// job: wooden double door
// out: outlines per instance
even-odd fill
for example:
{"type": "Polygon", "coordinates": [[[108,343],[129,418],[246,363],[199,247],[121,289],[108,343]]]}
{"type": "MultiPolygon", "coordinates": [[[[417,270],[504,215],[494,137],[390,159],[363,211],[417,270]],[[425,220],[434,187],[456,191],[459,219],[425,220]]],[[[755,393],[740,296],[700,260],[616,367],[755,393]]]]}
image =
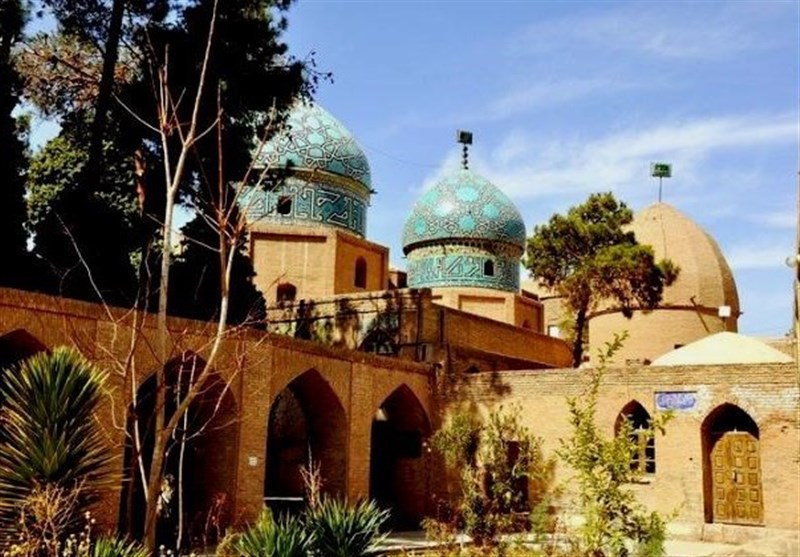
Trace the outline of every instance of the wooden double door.
{"type": "Polygon", "coordinates": [[[763,524],[763,503],[759,445],[759,441],[753,434],[746,432],[729,431],[722,434],[713,445],[710,457],[712,478],[713,522],[756,525],[763,524]]]}

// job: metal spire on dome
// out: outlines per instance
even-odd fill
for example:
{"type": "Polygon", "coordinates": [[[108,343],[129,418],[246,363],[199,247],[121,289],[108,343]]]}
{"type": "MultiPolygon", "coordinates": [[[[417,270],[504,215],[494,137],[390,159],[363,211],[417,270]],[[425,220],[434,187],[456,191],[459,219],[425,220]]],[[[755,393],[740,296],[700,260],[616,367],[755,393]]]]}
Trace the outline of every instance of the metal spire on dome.
{"type": "Polygon", "coordinates": [[[472,144],[473,140],[473,136],[472,132],[463,130],[457,130],[457,142],[463,145],[462,161],[462,165],[464,170],[468,170],[469,166],[468,155],[468,146],[472,144]]]}

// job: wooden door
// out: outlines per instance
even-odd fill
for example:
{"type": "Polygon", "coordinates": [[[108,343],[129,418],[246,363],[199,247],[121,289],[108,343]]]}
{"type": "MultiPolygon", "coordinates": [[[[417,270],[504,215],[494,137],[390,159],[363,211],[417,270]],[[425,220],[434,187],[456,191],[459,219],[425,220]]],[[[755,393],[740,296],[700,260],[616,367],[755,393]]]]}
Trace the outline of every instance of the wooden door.
{"type": "Polygon", "coordinates": [[[745,432],[726,432],[715,442],[711,455],[713,503],[713,521],[738,524],[763,524],[763,506],[759,448],[758,441],[752,434],[745,432]]]}

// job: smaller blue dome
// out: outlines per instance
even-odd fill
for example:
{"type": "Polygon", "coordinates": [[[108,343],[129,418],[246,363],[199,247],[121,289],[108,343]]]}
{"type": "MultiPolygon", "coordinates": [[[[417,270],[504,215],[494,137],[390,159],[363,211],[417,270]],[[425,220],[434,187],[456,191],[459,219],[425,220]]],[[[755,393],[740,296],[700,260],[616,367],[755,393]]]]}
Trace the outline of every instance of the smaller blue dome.
{"type": "Polygon", "coordinates": [[[404,252],[408,253],[415,245],[425,242],[447,240],[486,240],[507,243],[524,250],[526,239],[526,227],[518,209],[508,197],[489,181],[467,169],[461,169],[444,177],[418,200],[406,222],[403,235],[404,252]]]}
{"type": "Polygon", "coordinates": [[[264,167],[283,169],[289,167],[296,169],[319,170],[350,178],[359,182],[367,188],[371,188],[371,175],[367,158],[353,137],[341,123],[329,113],[316,104],[308,101],[298,101],[288,114],[283,130],[264,145],[259,158],[264,167]]]}

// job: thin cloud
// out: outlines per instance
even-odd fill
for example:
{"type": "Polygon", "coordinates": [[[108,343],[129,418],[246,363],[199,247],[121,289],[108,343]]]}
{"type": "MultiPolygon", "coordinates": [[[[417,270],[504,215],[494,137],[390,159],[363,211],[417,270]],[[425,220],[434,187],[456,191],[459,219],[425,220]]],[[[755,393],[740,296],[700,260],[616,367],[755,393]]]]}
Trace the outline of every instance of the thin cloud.
{"type": "Polygon", "coordinates": [[[613,51],[627,51],[659,58],[675,59],[713,60],[750,50],[768,48],[774,45],[756,35],[750,28],[742,24],[742,19],[724,11],[706,16],[702,11],[689,14],[684,10],[670,12],[647,10],[638,6],[635,10],[630,8],[603,14],[587,14],[540,22],[528,27],[509,42],[509,53],[522,54],[559,50],[565,47],[583,47],[613,51]]]}
{"type": "MultiPolygon", "coordinates": [[[[473,167],[515,198],[524,199],[548,195],[595,191],[599,189],[636,192],[640,190],[650,162],[661,159],[668,160],[681,171],[681,184],[690,185],[698,181],[700,163],[719,152],[746,147],[797,141],[798,133],[797,115],[786,113],[771,116],[757,115],[698,119],[672,124],[664,124],[642,130],[625,130],[588,140],[550,141],[546,144],[520,132],[510,134],[488,153],[475,150],[471,157],[473,167]]],[[[457,163],[458,153],[454,150],[449,153],[441,166],[424,180],[427,185],[434,182],[457,163]]]]}
{"type": "Polygon", "coordinates": [[[780,229],[789,229],[793,230],[797,228],[798,224],[798,215],[795,208],[758,214],[747,216],[750,221],[762,226],[780,229]]]}
{"type": "Polygon", "coordinates": [[[766,245],[762,243],[749,243],[737,245],[728,250],[727,259],[730,266],[735,270],[764,269],[786,268],[786,258],[793,253],[792,242],[780,237],[780,241],[766,245]]]}

